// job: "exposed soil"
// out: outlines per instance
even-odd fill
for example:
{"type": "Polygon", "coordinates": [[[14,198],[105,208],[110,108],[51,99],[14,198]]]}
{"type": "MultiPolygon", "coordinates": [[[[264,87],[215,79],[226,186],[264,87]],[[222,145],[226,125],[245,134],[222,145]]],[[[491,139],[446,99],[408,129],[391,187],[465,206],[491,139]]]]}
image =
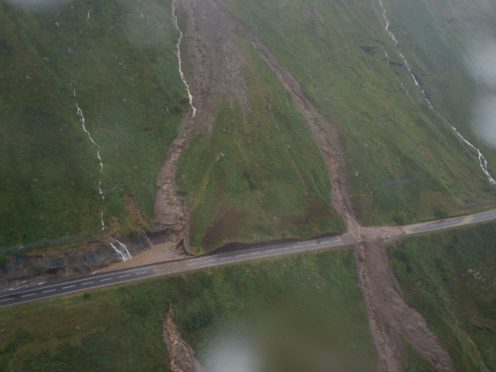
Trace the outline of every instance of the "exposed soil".
{"type": "Polygon", "coordinates": [[[176,244],[177,249],[189,254],[189,213],[185,199],[178,194],[175,180],[179,159],[195,132],[210,133],[214,122],[217,106],[226,95],[236,98],[243,109],[248,109],[244,81],[242,74],[244,61],[236,43],[232,24],[223,12],[219,12],[216,3],[210,0],[181,0],[176,6],[176,2],[171,3],[175,13],[184,12],[186,16],[186,26],[183,43],[179,45],[180,51],[184,50],[188,61],[191,65],[190,71],[185,71],[184,75],[188,85],[191,90],[192,106],[189,117],[185,119],[179,134],[168,149],[165,162],[157,178],[157,185],[158,189],[155,202],[155,215],[156,229],[170,231],[176,244]]]}
{"type": "Polygon", "coordinates": [[[358,224],[354,216],[345,177],[345,161],[340,143],[339,136],[336,129],[327,119],[323,117],[315,107],[305,96],[297,80],[292,76],[290,72],[281,66],[271,52],[256,38],[254,34],[241,23],[232,18],[237,26],[248,39],[271,70],[278,78],[290,95],[295,106],[300,112],[309,126],[314,140],[318,147],[324,160],[327,172],[332,188],[331,201],[336,211],[342,218],[347,228],[351,230],[358,228],[358,224]]]}
{"type": "MultiPolygon", "coordinates": [[[[454,371],[454,365],[449,355],[443,348],[436,336],[430,331],[425,321],[417,311],[409,307],[402,298],[401,289],[391,269],[385,246],[402,236],[401,230],[393,228],[362,228],[356,219],[345,179],[345,161],[337,130],[328,120],[321,115],[313,104],[305,97],[299,84],[289,71],[282,67],[271,53],[242,23],[231,17],[225,9],[220,9],[235,22],[238,28],[250,41],[254,47],[291,96],[294,104],[307,122],[325,163],[332,190],[331,200],[334,208],[347,227],[347,232],[356,242],[355,254],[360,287],[364,296],[369,318],[369,324],[379,356],[379,371],[402,371],[401,354],[401,342],[403,338],[437,369],[441,371],[454,371]]],[[[222,8],[220,0],[216,0],[222,8]]]]}
{"type": "Polygon", "coordinates": [[[370,325],[376,346],[379,352],[381,370],[388,371],[402,371],[401,358],[401,338],[405,339],[427,360],[439,371],[455,371],[454,365],[448,353],[444,350],[437,337],[428,327],[421,315],[414,309],[408,306],[402,297],[401,289],[392,271],[386,249],[384,244],[379,242],[367,243],[362,242],[356,246],[356,252],[358,275],[368,312],[370,325]]]}
{"type": "Polygon", "coordinates": [[[183,257],[176,254],[176,246],[171,242],[167,242],[165,243],[150,245],[150,248],[138,253],[129,260],[115,263],[100,270],[94,272],[112,272],[112,271],[152,264],[176,260],[183,257]]]}
{"type": "Polygon", "coordinates": [[[246,64],[234,32],[235,26],[226,13],[220,11],[217,3],[213,0],[180,0],[179,4],[186,15],[185,48],[185,55],[192,68],[186,70],[192,74],[191,85],[195,99],[195,105],[198,109],[196,129],[204,133],[210,133],[214,123],[218,107],[224,98],[228,96],[236,99],[244,111],[248,110],[248,105],[245,82],[243,74],[246,64]]]}
{"type": "Polygon", "coordinates": [[[173,311],[171,307],[164,317],[163,326],[163,338],[166,345],[170,361],[170,367],[173,372],[201,372],[205,371],[204,369],[195,357],[195,354],[191,347],[183,340],[175,324],[173,311]]]}
{"type": "MultiPolygon", "coordinates": [[[[4,266],[0,268],[0,288],[5,290],[10,289],[18,289],[35,285],[41,282],[49,282],[88,274],[111,266],[120,263],[121,259],[110,246],[110,242],[90,241],[88,242],[80,242],[65,246],[50,249],[38,250],[31,252],[25,252],[21,251],[10,256],[4,266]]],[[[154,245],[143,232],[131,235],[119,237],[119,241],[125,245],[129,253],[133,256],[137,256],[150,249],[154,245]]]]}
{"type": "Polygon", "coordinates": [[[216,219],[208,229],[203,240],[204,248],[210,250],[218,247],[226,240],[224,240],[226,236],[235,231],[240,229],[240,226],[243,226],[247,217],[246,214],[239,210],[233,209],[229,209],[231,210],[223,211],[216,219]]]}

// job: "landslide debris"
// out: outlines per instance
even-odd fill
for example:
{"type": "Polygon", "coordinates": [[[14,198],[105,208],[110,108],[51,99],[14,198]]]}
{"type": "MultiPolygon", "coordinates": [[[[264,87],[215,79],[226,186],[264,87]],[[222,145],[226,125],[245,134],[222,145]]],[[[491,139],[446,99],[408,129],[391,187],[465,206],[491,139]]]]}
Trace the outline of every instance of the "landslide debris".
{"type": "Polygon", "coordinates": [[[426,359],[436,368],[441,371],[454,371],[454,365],[449,355],[444,349],[437,338],[429,329],[425,321],[419,313],[407,305],[402,297],[400,288],[392,272],[385,247],[403,234],[399,229],[384,229],[362,228],[356,218],[351,202],[344,171],[346,164],[344,154],[336,128],[329,122],[305,96],[298,82],[289,71],[280,65],[275,57],[251,31],[224,9],[221,0],[216,0],[219,7],[248,39],[291,96],[293,102],[307,122],[326,165],[328,175],[332,188],[331,199],[333,206],[347,227],[347,232],[356,243],[355,254],[360,287],[364,296],[369,318],[369,324],[379,356],[379,371],[402,371],[401,354],[401,343],[402,337],[408,342],[426,359]]]}
{"type": "Polygon", "coordinates": [[[163,338],[166,345],[170,361],[171,370],[174,372],[204,372],[204,369],[195,357],[195,354],[192,348],[182,339],[181,335],[176,326],[174,318],[174,313],[171,306],[164,317],[163,326],[163,338]]]}
{"type": "Polygon", "coordinates": [[[189,212],[185,200],[177,192],[176,178],[178,162],[192,137],[196,132],[210,133],[215,119],[216,108],[226,95],[233,96],[244,110],[248,109],[242,70],[245,62],[239,50],[235,36],[232,22],[223,12],[219,12],[217,4],[211,0],[183,0],[172,2],[173,23],[177,26],[179,34],[183,34],[177,45],[178,62],[181,70],[181,54],[185,54],[192,70],[179,73],[184,77],[184,82],[189,91],[191,109],[189,115],[184,121],[179,134],[167,151],[165,162],[157,178],[157,191],[154,210],[157,230],[168,231],[172,236],[180,252],[189,254],[189,212]],[[183,32],[180,28],[180,22],[175,18],[184,12],[186,28],[183,32]]]}

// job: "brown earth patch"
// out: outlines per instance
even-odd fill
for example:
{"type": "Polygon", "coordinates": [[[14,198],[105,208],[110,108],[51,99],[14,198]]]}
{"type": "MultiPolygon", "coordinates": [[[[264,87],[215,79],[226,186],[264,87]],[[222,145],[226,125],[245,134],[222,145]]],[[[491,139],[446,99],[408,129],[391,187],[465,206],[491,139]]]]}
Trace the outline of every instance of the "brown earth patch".
{"type": "Polygon", "coordinates": [[[228,209],[230,210],[220,212],[213,223],[208,229],[203,239],[203,242],[205,249],[209,250],[220,246],[228,241],[230,237],[240,230],[246,221],[247,217],[246,213],[242,211],[234,209],[228,209]]]}
{"type": "Polygon", "coordinates": [[[293,103],[306,121],[323,158],[332,189],[331,201],[334,208],[343,221],[350,235],[356,243],[355,256],[360,285],[367,307],[370,327],[379,356],[379,370],[388,371],[403,371],[401,359],[401,344],[402,338],[406,339],[415,349],[435,367],[442,371],[453,371],[454,367],[450,356],[443,348],[436,337],[429,329],[420,314],[406,305],[401,295],[401,291],[392,272],[385,249],[387,242],[393,240],[394,234],[388,237],[391,231],[380,229],[376,232],[371,229],[362,229],[355,217],[355,212],[352,206],[345,173],[346,162],[337,129],[329,122],[305,96],[298,82],[287,69],[280,65],[275,57],[252,32],[245,27],[243,23],[230,15],[224,8],[222,0],[216,0],[222,10],[237,24],[238,28],[248,39],[291,96],[293,103]],[[376,241],[367,245],[369,238],[376,241]],[[385,240],[379,239],[382,234],[385,240]]]}
{"type": "MultiPolygon", "coordinates": [[[[211,133],[218,106],[227,95],[235,98],[244,111],[248,109],[244,79],[242,73],[245,63],[242,55],[239,50],[232,22],[223,12],[219,12],[217,4],[211,0],[178,0],[171,3],[173,14],[177,15],[181,11],[186,17],[184,35],[179,46],[179,53],[184,55],[182,60],[187,59],[191,66],[191,71],[184,71],[185,67],[183,61],[183,71],[192,95],[191,109],[188,117],[184,121],[179,134],[168,149],[164,165],[157,178],[157,191],[154,210],[156,230],[166,230],[171,232],[178,246],[183,246],[189,254],[189,245],[190,216],[185,200],[178,194],[176,184],[177,164],[193,135],[197,132],[211,133]]],[[[173,22],[178,28],[180,23],[173,18],[173,22]]]]}
{"type": "Polygon", "coordinates": [[[174,313],[171,307],[164,317],[163,326],[163,338],[166,345],[170,360],[170,367],[173,372],[204,372],[204,369],[195,357],[195,354],[192,348],[185,342],[176,326],[174,318],[174,313]]]}
{"type": "Polygon", "coordinates": [[[302,216],[297,217],[291,222],[297,225],[306,225],[317,226],[322,219],[328,218],[332,218],[333,216],[328,206],[320,202],[312,202],[306,207],[304,212],[302,216]]]}

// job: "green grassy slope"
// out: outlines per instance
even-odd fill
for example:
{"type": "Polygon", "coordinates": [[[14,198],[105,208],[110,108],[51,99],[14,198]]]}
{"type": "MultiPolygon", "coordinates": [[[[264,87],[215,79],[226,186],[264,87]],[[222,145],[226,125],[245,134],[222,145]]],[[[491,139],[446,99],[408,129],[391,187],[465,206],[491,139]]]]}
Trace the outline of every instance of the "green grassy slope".
{"type": "Polygon", "coordinates": [[[330,204],[330,189],[323,161],[311,137],[309,129],[296,109],[292,107],[291,99],[282,86],[247,43],[243,43],[244,54],[248,67],[244,73],[250,110],[244,113],[236,101],[227,97],[218,110],[214,129],[211,137],[203,136],[195,138],[181,160],[178,179],[179,189],[186,194],[192,214],[192,228],[191,237],[192,245],[207,250],[232,241],[250,242],[281,238],[301,238],[319,235],[320,233],[341,231],[342,227],[330,204]]]}
{"type": "Polygon", "coordinates": [[[427,360],[423,359],[422,355],[419,353],[410,345],[405,341],[403,341],[401,352],[402,354],[402,364],[406,372],[435,372],[436,370],[427,360]]]}
{"type": "Polygon", "coordinates": [[[481,148],[495,171],[496,169],[496,152],[475,136],[471,129],[474,108],[481,89],[469,72],[472,49],[476,43],[494,34],[496,27],[496,6],[493,2],[485,0],[441,1],[424,0],[414,2],[402,0],[396,0],[389,5],[393,30],[401,41],[402,47],[407,57],[412,63],[418,75],[426,86],[428,94],[430,94],[437,109],[471,141],[481,148]]]}
{"type": "Polygon", "coordinates": [[[178,124],[187,107],[184,90],[178,77],[174,43],[177,36],[170,22],[169,1],[149,1],[140,3],[133,1],[106,2],[92,1],[67,2],[59,7],[41,13],[17,9],[2,0],[0,6],[0,201],[0,247],[84,232],[93,235],[100,231],[100,209],[104,211],[106,224],[114,231],[127,232],[146,225],[146,216],[151,216],[155,191],[154,179],[163,162],[167,144],[175,137],[178,124]],[[99,145],[104,164],[103,186],[107,201],[101,203],[98,194],[99,167],[95,149],[82,130],[76,112],[76,100],[84,112],[88,128],[99,145]],[[73,88],[78,96],[73,98],[73,88]]]}
{"type": "Polygon", "coordinates": [[[211,362],[210,346],[220,347],[234,335],[245,337],[247,329],[260,348],[258,355],[268,371],[314,371],[321,370],[310,362],[323,355],[333,357],[324,364],[335,366],[336,370],[357,371],[374,370],[376,362],[374,347],[369,334],[365,309],[357,284],[352,251],[344,251],[316,255],[300,256],[277,261],[246,265],[199,273],[178,278],[164,279],[50,301],[0,310],[0,369],[17,370],[104,370],[147,371],[168,370],[167,356],[161,335],[163,315],[171,303],[174,307],[178,325],[184,337],[195,350],[198,357],[206,366],[211,362]]]}
{"type": "Polygon", "coordinates": [[[496,259],[494,242],[496,238],[495,224],[490,224],[458,231],[447,232],[436,235],[410,239],[390,251],[395,273],[400,283],[408,303],[420,312],[452,356],[459,370],[494,370],[496,366],[496,259]]]}
{"type": "Polygon", "coordinates": [[[398,64],[399,60],[393,49],[392,43],[385,31],[378,4],[374,1],[329,1],[319,0],[312,2],[275,0],[270,2],[259,0],[250,1],[224,0],[231,12],[254,32],[300,82],[306,94],[315,104],[339,129],[348,165],[348,179],[352,189],[354,204],[360,219],[366,224],[377,224],[394,221],[399,222],[430,217],[437,211],[457,212],[464,203],[489,198],[493,192],[478,167],[478,162],[462,145],[439,116],[431,112],[416,91],[406,71],[398,64]],[[394,63],[388,65],[383,54],[386,49],[394,63]]]}

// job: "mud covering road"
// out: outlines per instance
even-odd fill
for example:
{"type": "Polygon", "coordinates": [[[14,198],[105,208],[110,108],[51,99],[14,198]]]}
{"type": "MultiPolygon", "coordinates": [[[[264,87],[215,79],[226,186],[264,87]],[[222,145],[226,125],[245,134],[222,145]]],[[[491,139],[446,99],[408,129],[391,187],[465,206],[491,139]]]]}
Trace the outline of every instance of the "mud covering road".
{"type": "Polygon", "coordinates": [[[174,313],[171,307],[164,317],[163,326],[163,338],[166,345],[170,361],[170,367],[173,372],[204,372],[204,369],[195,357],[195,354],[191,347],[183,340],[175,324],[174,313]]]}
{"type": "Polygon", "coordinates": [[[372,230],[361,227],[354,214],[344,172],[346,165],[337,130],[317,109],[305,96],[298,82],[289,71],[280,65],[275,57],[252,32],[230,14],[223,6],[222,0],[215,0],[222,12],[236,24],[240,32],[244,34],[291,96],[293,102],[307,122],[325,163],[332,190],[331,200],[334,208],[345,224],[347,231],[357,243],[355,247],[355,253],[359,284],[363,293],[368,313],[370,327],[379,357],[379,371],[402,371],[401,348],[402,338],[406,341],[437,369],[441,371],[454,371],[454,365],[449,355],[443,348],[436,336],[430,331],[425,321],[418,312],[407,306],[401,295],[401,291],[392,271],[386,250],[387,241],[392,242],[403,235],[399,230],[384,231],[383,241],[370,235],[372,230]]]}

